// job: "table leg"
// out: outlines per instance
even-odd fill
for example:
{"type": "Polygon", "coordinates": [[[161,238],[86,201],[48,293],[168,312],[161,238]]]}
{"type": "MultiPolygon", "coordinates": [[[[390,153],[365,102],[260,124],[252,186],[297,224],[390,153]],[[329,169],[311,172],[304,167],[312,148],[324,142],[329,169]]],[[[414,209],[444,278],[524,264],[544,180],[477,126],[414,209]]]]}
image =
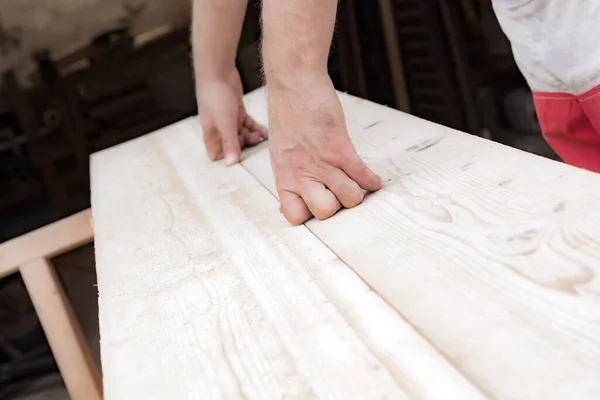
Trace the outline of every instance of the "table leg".
{"type": "Polygon", "coordinates": [[[102,400],[102,392],[101,375],[93,360],[89,347],[85,340],[83,333],[51,262],[46,259],[41,258],[29,262],[20,267],[20,272],[47,338],[68,391],[73,400],[102,400]]]}

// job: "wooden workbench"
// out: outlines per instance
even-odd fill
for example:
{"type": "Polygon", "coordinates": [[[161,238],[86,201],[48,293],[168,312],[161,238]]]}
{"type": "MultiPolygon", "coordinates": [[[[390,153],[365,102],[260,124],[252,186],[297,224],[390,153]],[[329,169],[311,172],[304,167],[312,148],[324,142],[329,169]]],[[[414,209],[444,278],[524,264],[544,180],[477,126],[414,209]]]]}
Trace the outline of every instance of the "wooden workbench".
{"type": "MultiPolygon", "coordinates": [[[[364,160],[383,178],[386,186],[355,209],[342,211],[327,221],[310,220],[305,226],[291,227],[280,214],[266,145],[245,152],[243,164],[226,169],[221,162],[211,163],[204,152],[200,123],[193,118],[92,156],[92,205],[96,250],[105,399],[434,399],[600,399],[600,176],[477,138],[347,95],[340,95],[353,141],[364,160]]],[[[266,125],[265,92],[260,90],[245,97],[249,112],[266,125]]]]}

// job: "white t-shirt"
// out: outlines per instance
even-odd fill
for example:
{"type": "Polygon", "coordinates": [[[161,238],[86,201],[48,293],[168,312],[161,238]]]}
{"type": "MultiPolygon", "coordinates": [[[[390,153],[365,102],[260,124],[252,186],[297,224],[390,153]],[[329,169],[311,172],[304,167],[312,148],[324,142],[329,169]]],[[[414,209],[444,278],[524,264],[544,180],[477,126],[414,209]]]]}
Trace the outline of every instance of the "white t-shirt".
{"type": "Polygon", "coordinates": [[[492,0],[496,14],[502,28],[511,42],[514,56],[519,67],[529,84],[532,90],[546,92],[564,92],[574,94],[581,94],[600,85],[600,0],[492,0]]]}

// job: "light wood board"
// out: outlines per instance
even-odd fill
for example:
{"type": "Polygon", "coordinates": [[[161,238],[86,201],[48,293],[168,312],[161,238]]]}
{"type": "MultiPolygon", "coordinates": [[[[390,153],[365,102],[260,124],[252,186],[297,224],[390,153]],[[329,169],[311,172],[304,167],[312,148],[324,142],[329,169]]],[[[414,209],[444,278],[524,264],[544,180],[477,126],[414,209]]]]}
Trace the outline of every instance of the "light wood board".
{"type": "MultiPolygon", "coordinates": [[[[361,156],[384,178],[385,189],[368,197],[360,207],[343,211],[327,221],[311,221],[304,226],[290,227],[279,213],[266,145],[245,152],[243,164],[230,168],[208,161],[202,144],[200,125],[194,118],[92,156],[92,201],[96,247],[105,399],[335,398],[344,399],[593,399],[600,398],[600,299],[596,274],[600,266],[600,213],[595,211],[600,199],[599,176],[495,144],[346,95],[341,95],[351,134],[361,156]]],[[[266,124],[265,92],[260,90],[245,97],[249,113],[266,124]]]]}

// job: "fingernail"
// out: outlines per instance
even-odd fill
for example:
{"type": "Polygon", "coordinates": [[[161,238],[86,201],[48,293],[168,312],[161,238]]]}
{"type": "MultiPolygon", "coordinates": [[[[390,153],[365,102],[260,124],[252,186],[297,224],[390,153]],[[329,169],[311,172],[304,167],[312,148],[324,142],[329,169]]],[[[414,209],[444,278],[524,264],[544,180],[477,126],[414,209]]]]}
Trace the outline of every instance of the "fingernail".
{"type": "Polygon", "coordinates": [[[238,163],[238,157],[234,154],[230,154],[227,154],[225,158],[225,163],[227,166],[231,166],[238,163]]]}

